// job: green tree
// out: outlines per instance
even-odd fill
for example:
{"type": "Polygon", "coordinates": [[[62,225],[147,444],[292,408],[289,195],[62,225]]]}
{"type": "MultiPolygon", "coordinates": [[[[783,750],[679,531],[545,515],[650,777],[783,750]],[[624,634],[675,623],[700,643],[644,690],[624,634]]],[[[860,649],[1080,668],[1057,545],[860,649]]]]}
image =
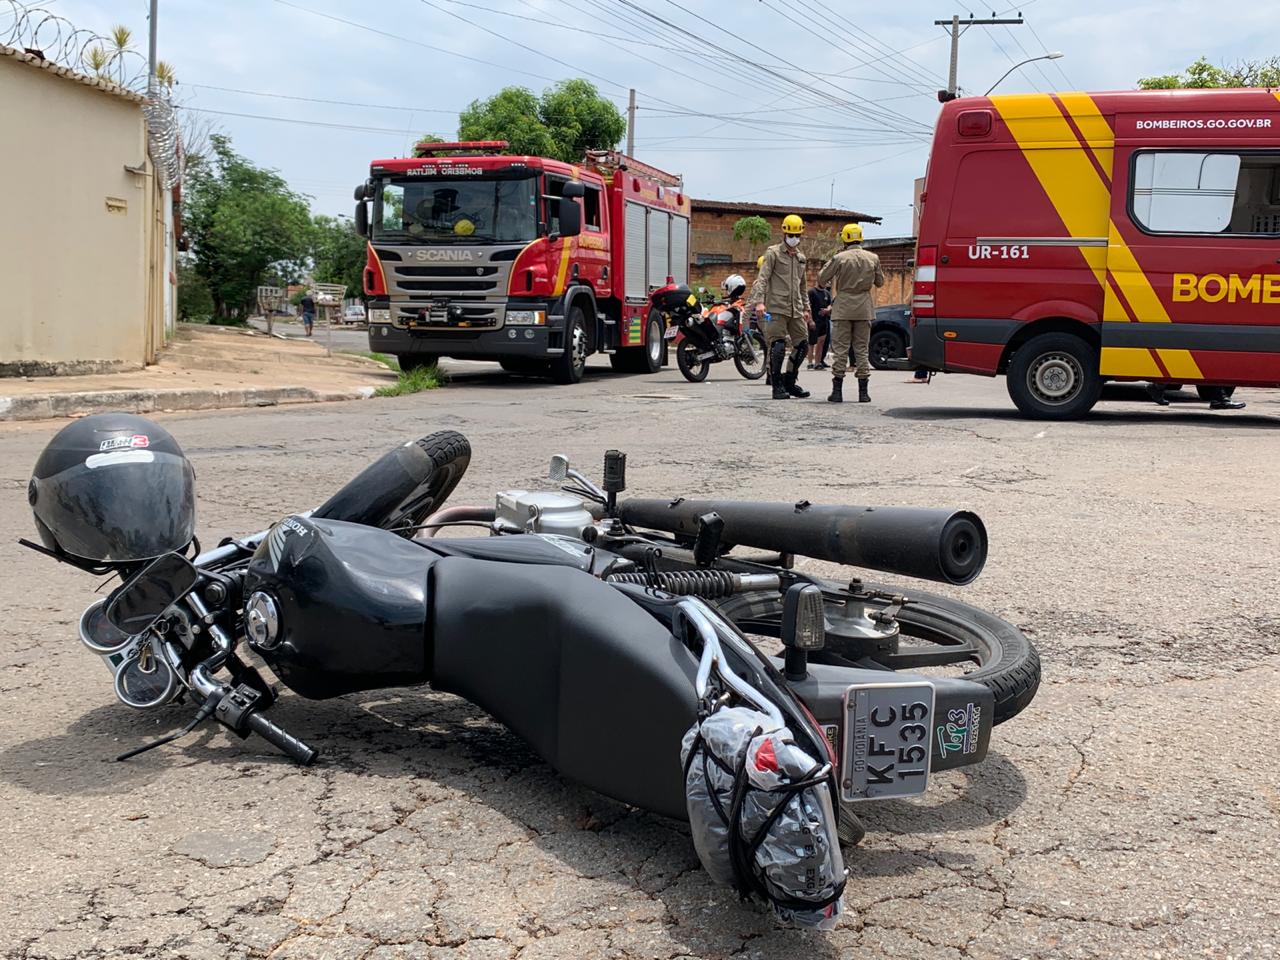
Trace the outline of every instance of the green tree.
{"type": "Polygon", "coordinates": [[[746,241],[749,247],[750,259],[754,260],[756,256],[755,250],[758,245],[767,243],[771,235],[771,229],[766,219],[758,216],[745,216],[737,220],[733,227],[733,240],[738,241],[746,241]]]}
{"type": "Polygon", "coordinates": [[[507,87],[486,100],[474,100],[459,116],[459,135],[461,140],[507,140],[510,153],[550,157],[569,162],[581,161],[587,150],[612,148],[625,133],[626,123],[614,104],[600,95],[592,84],[581,78],[561,82],[545,90],[540,98],[525,87],[507,87]]]}
{"type": "Polygon", "coordinates": [[[348,297],[363,296],[363,273],[367,260],[366,240],[356,233],[353,224],[348,220],[319,215],[314,218],[312,259],[313,263],[312,275],[314,280],[321,283],[340,283],[346,285],[348,297]]]}
{"type": "Polygon", "coordinates": [[[180,321],[194,323],[208,323],[214,312],[213,301],[206,283],[195,271],[193,265],[184,257],[179,259],[176,272],[177,278],[177,313],[180,321]]]}
{"type": "Polygon", "coordinates": [[[307,202],[291,190],[277,172],[257,167],[233,151],[228,136],[212,133],[208,155],[189,161],[184,195],[183,216],[196,274],[206,283],[214,305],[214,322],[242,322],[256,301],[256,289],[269,274],[286,279],[300,275],[313,246],[313,226],[307,202]]]}
{"type": "Polygon", "coordinates": [[[1243,60],[1221,66],[1214,66],[1203,56],[1194,61],[1183,73],[1140,78],[1137,83],[1141,89],[1151,89],[1271,87],[1280,86],[1280,56],[1262,60],[1243,60]]]}

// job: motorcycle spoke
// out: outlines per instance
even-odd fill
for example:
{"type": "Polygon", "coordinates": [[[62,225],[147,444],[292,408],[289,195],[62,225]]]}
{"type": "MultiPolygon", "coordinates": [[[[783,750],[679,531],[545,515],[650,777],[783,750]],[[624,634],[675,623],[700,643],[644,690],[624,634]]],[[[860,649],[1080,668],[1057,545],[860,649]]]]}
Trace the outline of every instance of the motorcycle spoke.
{"type": "Polygon", "coordinates": [[[927,667],[935,667],[966,662],[978,663],[981,653],[973,643],[966,641],[953,644],[934,644],[901,648],[895,653],[878,654],[873,659],[895,670],[912,670],[927,667]]]}

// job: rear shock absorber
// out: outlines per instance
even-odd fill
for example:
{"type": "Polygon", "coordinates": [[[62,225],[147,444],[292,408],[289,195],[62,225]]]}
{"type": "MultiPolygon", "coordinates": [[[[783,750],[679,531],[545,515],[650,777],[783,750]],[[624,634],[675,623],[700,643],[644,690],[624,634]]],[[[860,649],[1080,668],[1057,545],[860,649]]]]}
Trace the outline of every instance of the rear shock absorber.
{"type": "Polygon", "coordinates": [[[678,596],[694,596],[702,599],[713,600],[755,590],[776,590],[780,588],[780,577],[772,574],[739,574],[721,570],[698,569],[694,570],[618,573],[607,576],[607,582],[631,584],[653,588],[678,596]]]}

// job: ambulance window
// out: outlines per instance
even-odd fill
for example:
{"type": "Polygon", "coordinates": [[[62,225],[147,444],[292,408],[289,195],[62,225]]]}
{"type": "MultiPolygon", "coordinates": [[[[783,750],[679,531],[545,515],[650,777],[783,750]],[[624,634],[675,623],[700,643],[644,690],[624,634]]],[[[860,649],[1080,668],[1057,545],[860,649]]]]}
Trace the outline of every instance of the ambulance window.
{"type": "Polygon", "coordinates": [[[586,183],[583,202],[584,206],[584,215],[583,220],[585,230],[599,232],[602,226],[601,215],[601,190],[586,183]]]}
{"type": "Polygon", "coordinates": [[[1138,224],[1150,232],[1188,234],[1213,234],[1227,232],[1232,224],[1242,157],[1231,153],[1203,153],[1163,151],[1141,153],[1135,156],[1130,198],[1133,215],[1138,224]]]}
{"type": "Polygon", "coordinates": [[[1275,235],[1280,234],[1280,154],[1245,154],[1240,157],[1239,177],[1236,185],[1231,222],[1227,231],[1233,234],[1275,235]]]}

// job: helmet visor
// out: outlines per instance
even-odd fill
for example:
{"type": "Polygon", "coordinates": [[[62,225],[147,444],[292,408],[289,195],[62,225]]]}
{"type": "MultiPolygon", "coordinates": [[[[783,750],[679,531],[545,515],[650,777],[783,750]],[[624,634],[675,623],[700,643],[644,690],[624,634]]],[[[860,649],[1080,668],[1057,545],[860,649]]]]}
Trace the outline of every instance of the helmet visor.
{"type": "Polygon", "coordinates": [[[40,521],[53,532],[61,549],[78,557],[101,562],[123,562],[149,559],[187,547],[194,534],[194,475],[191,465],[183,456],[151,450],[136,449],[94,454],[55,475],[32,481],[35,488],[35,512],[40,521]]]}

